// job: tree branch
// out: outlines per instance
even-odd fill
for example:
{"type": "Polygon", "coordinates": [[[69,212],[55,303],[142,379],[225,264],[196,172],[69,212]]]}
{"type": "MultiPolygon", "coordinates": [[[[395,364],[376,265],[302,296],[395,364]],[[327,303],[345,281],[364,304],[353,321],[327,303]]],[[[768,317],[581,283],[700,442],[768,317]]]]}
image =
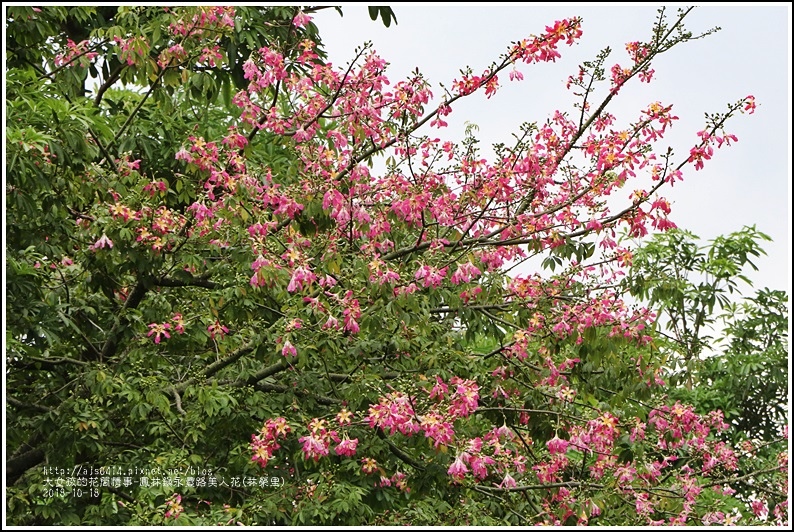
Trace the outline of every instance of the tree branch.
{"type": "Polygon", "coordinates": [[[48,413],[52,411],[52,409],[35,403],[25,403],[16,399],[12,397],[6,396],[6,400],[8,404],[12,405],[20,409],[34,410],[45,413],[48,413]]]}
{"type": "Polygon", "coordinates": [[[426,468],[409,455],[403,451],[393,443],[390,441],[381,428],[377,428],[377,436],[384,441],[389,447],[390,451],[402,461],[418,471],[425,471],[426,468]]]}
{"type": "Polygon", "coordinates": [[[29,469],[36,466],[44,460],[45,454],[42,448],[36,448],[11,458],[6,461],[6,486],[11,486],[29,469]]]}
{"type": "Polygon", "coordinates": [[[480,488],[490,492],[520,492],[532,490],[538,490],[551,489],[563,487],[568,488],[574,488],[578,487],[583,488],[588,488],[597,490],[601,490],[605,488],[605,485],[596,484],[592,484],[581,482],[572,482],[563,482],[543,484],[533,485],[525,485],[508,488],[504,488],[484,486],[480,486],[480,488]]]}
{"type": "Polygon", "coordinates": [[[167,68],[161,68],[157,77],[139,103],[131,113],[114,138],[114,143],[118,142],[121,136],[132,121],[135,116],[142,107],[159,83],[163,76],[167,68]]]}
{"type": "Polygon", "coordinates": [[[99,107],[99,105],[105,92],[114,84],[119,80],[121,72],[128,66],[126,63],[120,63],[116,68],[108,77],[108,79],[101,85],[97,91],[96,96],[94,100],[94,106],[99,107]]]}
{"type": "MultiPolygon", "coordinates": [[[[254,389],[264,392],[293,393],[298,396],[308,396],[314,398],[319,403],[327,406],[345,404],[342,400],[330,397],[296,389],[288,386],[269,383],[258,383],[253,385],[254,389]]],[[[233,385],[238,385],[238,383],[233,383],[233,385]]]]}
{"type": "Polygon", "coordinates": [[[183,287],[194,286],[212,289],[219,288],[218,284],[209,280],[196,277],[192,277],[187,280],[176,279],[163,276],[155,280],[154,284],[163,287],[183,287]]]}
{"type": "MultiPolygon", "coordinates": [[[[260,381],[266,378],[288,369],[289,365],[285,358],[280,360],[276,363],[261,370],[250,377],[244,382],[249,385],[255,385],[260,381]]],[[[238,381],[234,384],[242,384],[242,381],[238,381]]]]}
{"type": "MultiPolygon", "coordinates": [[[[121,316],[108,334],[108,338],[105,342],[99,355],[99,361],[104,361],[113,356],[116,352],[118,345],[118,338],[122,330],[127,323],[127,319],[123,315],[125,310],[134,309],[140,304],[148,290],[144,282],[139,280],[125,302],[121,312],[121,316]]],[[[96,360],[97,356],[94,351],[89,349],[84,352],[84,357],[90,360],[96,360]]]]}
{"type": "MultiPolygon", "coordinates": [[[[207,378],[217,373],[224,368],[232,364],[245,355],[251,352],[258,341],[258,338],[257,338],[242,346],[236,351],[210,365],[204,370],[202,378],[207,378]]],[[[185,391],[189,385],[197,381],[197,378],[192,378],[178,384],[173,387],[177,393],[181,393],[185,391]]]]}
{"type": "Polygon", "coordinates": [[[187,414],[182,407],[181,398],[178,391],[172,386],[170,390],[175,400],[175,407],[178,412],[183,416],[187,416],[187,414]]]}
{"type": "Polygon", "coordinates": [[[744,481],[746,479],[754,477],[762,474],[778,472],[782,469],[778,466],[769,468],[755,471],[738,477],[728,478],[723,479],[704,484],[699,487],[703,488],[707,488],[728,483],[744,481]]]}

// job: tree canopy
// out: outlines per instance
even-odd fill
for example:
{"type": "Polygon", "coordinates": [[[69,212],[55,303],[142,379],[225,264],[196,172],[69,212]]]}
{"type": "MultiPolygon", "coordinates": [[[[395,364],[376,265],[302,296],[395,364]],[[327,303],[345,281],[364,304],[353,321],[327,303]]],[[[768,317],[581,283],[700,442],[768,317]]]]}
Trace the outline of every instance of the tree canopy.
{"type": "MultiPolygon", "coordinates": [[[[672,221],[664,190],[735,141],[727,121],[756,107],[749,95],[708,116],[691,151],[678,157],[664,146],[664,136],[677,119],[670,103],[652,102],[628,118],[610,112],[626,83],[652,83],[657,56],[702,36],[684,28],[688,9],[660,12],[645,41],[630,42],[616,64],[608,48],[576,68],[567,83],[578,104],[523,126],[503,143],[482,151],[472,126],[459,144],[443,139],[446,118],[460,100],[477,93],[496,99],[502,83],[519,83],[532,64],[556,60],[581,37],[580,18],[561,19],[516,42],[479,74],[467,67],[439,93],[418,71],[402,81],[388,80],[386,60],[364,44],[341,69],[327,64],[311,7],[12,7],[6,10],[6,506],[9,525],[306,524],[518,525],[787,524],[787,443],[780,405],[785,384],[786,293],[766,290],[732,308],[723,291],[734,287],[749,256],[758,255],[763,234],[749,228],[713,244],[706,257],[672,221]],[[719,307],[729,312],[724,356],[700,359],[707,329],[719,307]],[[536,274],[514,275],[514,265],[535,259],[543,266],[536,274]],[[699,285],[686,281],[692,270],[712,276],[699,285]]],[[[370,7],[368,13],[388,26],[397,17],[389,7],[370,7]]]]}

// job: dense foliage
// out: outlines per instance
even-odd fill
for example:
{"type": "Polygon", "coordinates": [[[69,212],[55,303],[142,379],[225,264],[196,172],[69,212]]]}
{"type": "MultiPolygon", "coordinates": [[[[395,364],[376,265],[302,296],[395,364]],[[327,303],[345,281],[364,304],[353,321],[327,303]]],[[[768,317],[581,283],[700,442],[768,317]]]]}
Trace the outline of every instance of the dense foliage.
{"type": "MultiPolygon", "coordinates": [[[[755,458],[754,467],[774,471],[780,456],[787,448],[787,440],[779,431],[787,423],[788,385],[788,295],[780,290],[761,289],[753,296],[736,301],[743,285],[750,285],[750,280],[742,273],[746,266],[756,268],[753,259],[764,253],[761,242],[770,238],[753,227],[746,227],[739,231],[719,237],[703,248],[698,247],[696,235],[677,229],[656,235],[635,253],[632,267],[626,281],[634,295],[647,300],[661,312],[655,343],[662,349],[670,387],[663,390],[673,399],[694,405],[701,414],[716,410],[722,411],[731,427],[723,433],[722,439],[738,447],[751,445],[755,458]]],[[[759,490],[759,483],[767,482],[762,475],[754,475],[730,486],[748,499],[759,490]]]]}
{"type": "MultiPolygon", "coordinates": [[[[750,95],[709,116],[690,152],[678,158],[659,143],[676,119],[669,104],[652,102],[631,120],[608,112],[626,82],[652,82],[655,57],[696,37],[682,25],[689,9],[670,17],[662,9],[647,41],[629,42],[620,64],[610,64],[608,49],[578,68],[567,82],[580,104],[540,122],[527,123],[492,155],[479,153],[473,127],[459,145],[439,138],[457,101],[481,91],[490,99],[504,82],[520,82],[528,64],[555,60],[582,35],[580,18],[556,21],[539,34],[511,44],[502,58],[477,75],[470,68],[438,95],[420,73],[393,83],[386,76],[387,63],[365,45],[343,69],[326,64],[311,10],[294,7],[17,7],[7,8],[6,264],[7,506],[9,524],[451,524],[646,524],[787,523],[787,457],[781,439],[780,394],[785,354],[785,293],[762,291],[728,322],[725,357],[700,359],[703,335],[690,329],[667,341],[653,311],[628,302],[646,297],[671,323],[702,310],[705,325],[721,296],[715,290],[678,283],[673,290],[639,281],[644,267],[655,265],[653,242],[635,257],[622,235],[642,241],[649,232],[676,235],[662,191],[737,138],[724,130],[729,117],[755,109],[750,95]],[[541,258],[544,274],[510,275],[514,263],[541,258]],[[746,385],[747,395],[707,393],[699,382],[729,391],[746,385]],[[764,370],[741,373],[748,358],[764,370]],[[775,411],[768,424],[757,418],[775,411]]],[[[675,278],[681,249],[651,279],[675,278]]],[[[715,275],[720,283],[734,283],[744,261],[715,275]]],[[[388,26],[395,14],[383,7],[369,9],[388,26]]]]}

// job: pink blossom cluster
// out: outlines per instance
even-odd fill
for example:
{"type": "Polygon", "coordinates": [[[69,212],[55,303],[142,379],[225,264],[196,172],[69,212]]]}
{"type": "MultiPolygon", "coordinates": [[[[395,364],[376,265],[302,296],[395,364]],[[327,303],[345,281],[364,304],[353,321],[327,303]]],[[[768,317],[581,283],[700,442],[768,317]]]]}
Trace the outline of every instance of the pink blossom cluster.
{"type": "Polygon", "coordinates": [[[139,65],[149,56],[149,42],[146,37],[141,35],[132,37],[126,39],[116,36],[114,40],[119,50],[119,59],[130,66],[135,65],[139,65]]]}
{"type": "Polygon", "coordinates": [[[355,442],[346,438],[344,443],[341,441],[336,430],[329,430],[327,421],[314,418],[309,425],[309,434],[299,438],[299,442],[303,445],[302,449],[306,460],[319,461],[321,457],[328,455],[330,446],[332,441],[340,444],[336,449],[337,454],[348,456],[353,456],[356,450],[357,440],[355,442]]]}
{"type": "Polygon", "coordinates": [[[86,66],[91,61],[97,57],[98,52],[89,52],[90,48],[90,43],[87,39],[75,44],[71,39],[67,39],[65,50],[61,53],[55,55],[54,63],[56,67],[62,67],[68,65],[73,66],[78,64],[82,66],[86,66]],[[79,62],[75,60],[79,58],[79,62]]]}
{"type": "MultiPolygon", "coordinates": [[[[593,281],[615,283],[632,261],[631,252],[617,245],[616,229],[622,223],[633,237],[672,227],[670,202],[658,194],[659,186],[681,180],[681,171],[656,158],[652,147],[677,120],[670,105],[652,102],[632,124],[620,126],[616,118],[605,112],[594,118],[590,130],[580,133],[580,117],[556,111],[546,122],[528,127],[518,149],[506,151],[490,161],[434,137],[415,140],[414,130],[426,122],[442,128],[457,98],[481,90],[490,98],[497,92],[503,71],[511,67],[510,80],[523,78],[513,64],[556,60],[560,43],[572,44],[582,34],[579,19],[567,19],[546,28],[545,34],[516,43],[503,63],[454,81],[448,98],[432,109],[430,84],[418,75],[390,84],[384,59],[365,50],[346,71],[317,61],[312,41],[298,42],[299,58],[289,58],[270,46],[255,51],[242,67],[249,86],[232,98],[242,115],[214,140],[192,135],[175,155],[200,179],[186,237],[203,239],[225,250],[239,236],[251,246],[251,285],[306,305],[305,326],[346,332],[328,334],[352,341],[377,289],[393,293],[399,303],[442,288],[448,278],[467,306],[483,298],[481,286],[460,287],[486,274],[490,282],[504,266],[529,256],[527,249],[565,251],[571,235],[593,234],[608,255],[602,266],[580,264],[569,257],[567,271],[551,281],[536,275],[508,280],[507,303],[522,305],[528,312],[528,327],[517,331],[492,376],[501,379],[491,395],[495,403],[512,402],[517,391],[507,383],[528,367],[538,375],[534,383],[563,418],[553,439],[538,443],[529,476],[523,451],[534,444],[504,425],[476,435],[466,431],[477,424],[464,421],[480,408],[480,385],[472,379],[436,377],[424,394],[392,389],[370,406],[362,423],[387,434],[427,438],[439,452],[455,451],[447,472],[453,481],[490,482],[499,489],[511,489],[530,476],[543,483],[563,482],[581,471],[592,479],[616,480],[638,514],[654,521],[656,499],[645,488],[661,481],[684,448],[695,459],[688,470],[672,474],[688,506],[674,520],[684,519],[700,492],[689,470],[710,476],[738,468],[734,451],[711,435],[726,427],[720,415],[700,416],[681,404],[654,409],[646,423],[635,418],[623,425],[608,411],[574,423],[562,409],[581,407],[567,375],[580,359],[552,357],[545,346],[533,355],[528,352],[540,336],[580,343],[595,328],[644,344],[652,313],[630,308],[610,289],[578,297],[593,281]],[[275,134],[294,155],[297,178],[247,164],[245,149],[256,134],[275,134]],[[603,201],[645,171],[652,186],[631,186],[628,208],[616,216],[604,208],[603,201]],[[316,240],[302,237],[291,222],[306,206],[324,211],[310,222],[331,227],[316,240]],[[631,444],[655,443],[656,455],[628,462],[618,461],[616,447],[623,430],[631,444]],[[369,150],[382,150],[396,162],[374,177],[360,155],[369,150]],[[340,250],[355,249],[367,272],[355,278],[339,266],[340,250]],[[274,88],[289,98],[289,106],[273,103],[274,88]],[[587,457],[587,469],[568,458],[578,452],[587,457]],[[587,161],[578,169],[568,164],[572,156],[587,161]]],[[[217,40],[234,25],[234,8],[205,6],[176,17],[171,31],[184,40],[160,53],[160,67],[167,68],[192,56],[208,67],[224,61],[217,40]]],[[[110,209],[113,224],[133,226],[139,242],[168,253],[172,235],[185,227],[189,219],[163,206],[134,208],[115,197],[110,209]]],[[[347,436],[353,414],[345,409],[332,420],[314,418],[299,440],[306,460],[318,461],[331,452],[349,459],[359,453],[359,439],[347,436]]],[[[549,492],[542,505],[552,522],[585,521],[602,510],[591,500],[576,501],[576,491],[565,485],[549,492]]],[[[279,417],[252,436],[253,461],[265,467],[291,428],[279,417]]],[[[627,43],[631,66],[611,68],[614,90],[637,72],[641,81],[651,81],[654,71],[648,67],[649,44],[627,43]]],[[[688,160],[699,170],[720,146],[736,141],[735,135],[704,129],[688,160]]],[[[387,474],[371,456],[360,460],[364,474],[380,473],[379,486],[408,490],[404,473],[387,474]]],[[[304,324],[288,318],[284,333],[274,335],[284,357],[297,356],[296,333],[304,324]]],[[[173,331],[185,332],[181,313],[167,322],[148,325],[156,344],[173,331]]],[[[169,183],[154,180],[138,187],[143,202],[156,202],[169,183]]],[[[135,63],[141,52],[135,38],[117,41],[125,61],[135,63]]],[[[223,340],[229,329],[213,317],[208,333],[223,340]]],[[[290,31],[309,25],[311,17],[298,11],[290,31]]],[[[128,160],[119,173],[133,177],[141,162],[128,160]]],[[[104,234],[90,249],[112,248],[114,243],[104,234]]],[[[749,96],[740,105],[746,113],[755,110],[755,99],[749,96]]],[[[578,87],[585,83],[585,67],[569,83],[578,87]]],[[[728,516],[714,514],[704,520],[723,523],[728,516]]],[[[531,414],[523,410],[518,419],[525,424],[531,414]]]]}
{"type": "Polygon", "coordinates": [[[266,467],[270,459],[273,457],[274,451],[280,448],[279,439],[285,437],[291,432],[291,428],[284,417],[280,417],[273,419],[268,419],[263,425],[258,434],[252,434],[251,448],[253,452],[252,461],[256,462],[262,467],[266,467]]]}
{"type": "Polygon", "coordinates": [[[465,445],[448,468],[448,475],[456,482],[461,482],[470,474],[476,482],[481,482],[493,475],[502,479],[498,487],[505,488],[515,487],[517,483],[511,473],[521,474],[526,471],[526,457],[510,448],[517,440],[515,434],[506,426],[494,427],[482,437],[476,437],[468,440],[465,445]]]}
{"type": "Polygon", "coordinates": [[[409,494],[411,490],[407,482],[407,477],[405,473],[398,471],[390,477],[381,475],[380,480],[376,485],[378,487],[387,487],[392,486],[396,487],[398,491],[401,491],[409,494]]]}
{"type": "Polygon", "coordinates": [[[234,27],[235,8],[230,6],[203,6],[191,11],[181,11],[176,21],[170,24],[169,29],[175,35],[185,37],[209,38],[221,34],[226,30],[234,27]]]}
{"type": "Polygon", "coordinates": [[[415,399],[399,391],[395,391],[381,397],[377,405],[370,405],[368,414],[364,419],[372,429],[376,427],[389,431],[391,435],[398,431],[405,435],[415,434],[421,430],[421,425],[416,421],[417,417],[413,405],[415,399]]]}

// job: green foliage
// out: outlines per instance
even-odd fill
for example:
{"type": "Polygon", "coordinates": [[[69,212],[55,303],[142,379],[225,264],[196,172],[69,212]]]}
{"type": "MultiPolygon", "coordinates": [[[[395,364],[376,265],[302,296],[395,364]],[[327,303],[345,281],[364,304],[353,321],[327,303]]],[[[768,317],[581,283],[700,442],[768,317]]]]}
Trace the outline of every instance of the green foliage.
{"type": "MultiPolygon", "coordinates": [[[[760,244],[771,239],[753,227],[745,227],[740,231],[718,237],[705,247],[697,247],[695,234],[679,230],[657,235],[636,253],[628,280],[631,293],[658,309],[661,322],[670,335],[657,331],[657,339],[670,372],[667,378],[677,386],[668,391],[670,397],[694,405],[699,412],[722,411],[731,428],[723,437],[735,444],[744,440],[751,441],[759,468],[774,465],[779,454],[785,450],[786,441],[780,436],[787,419],[789,388],[788,293],[766,288],[757,291],[755,296],[736,301],[741,294],[739,282],[750,285],[750,281],[742,272],[747,265],[757,270],[751,259],[765,254],[760,244]]],[[[747,498],[758,493],[753,483],[737,482],[731,486],[747,498]]]]}
{"type": "Polygon", "coordinates": [[[385,27],[389,27],[393,18],[395,24],[397,24],[396,16],[390,6],[368,6],[369,15],[372,20],[375,21],[380,17],[385,27]]]}
{"type": "Polygon", "coordinates": [[[685,230],[672,230],[656,235],[635,253],[631,273],[626,282],[630,293],[659,311],[663,316],[659,323],[670,333],[670,347],[676,354],[668,362],[675,373],[673,377],[674,383],[680,378],[687,378],[696,366],[704,349],[713,339],[709,330],[715,324],[719,309],[729,304],[731,295],[739,292],[739,282],[751,283],[741,271],[747,266],[757,269],[751,259],[764,254],[761,243],[771,238],[758,230],[754,226],[714,239],[706,248],[696,245],[697,236],[685,230]]]}
{"type": "Polygon", "coordinates": [[[722,318],[724,325],[724,337],[718,353],[704,359],[694,378],[702,384],[691,391],[677,390],[673,396],[697,405],[702,411],[721,410],[734,428],[733,440],[741,438],[767,442],[779,441],[781,428],[786,422],[788,391],[788,295],[782,291],[762,289],[755,296],[738,303],[728,303],[722,318]]]}

